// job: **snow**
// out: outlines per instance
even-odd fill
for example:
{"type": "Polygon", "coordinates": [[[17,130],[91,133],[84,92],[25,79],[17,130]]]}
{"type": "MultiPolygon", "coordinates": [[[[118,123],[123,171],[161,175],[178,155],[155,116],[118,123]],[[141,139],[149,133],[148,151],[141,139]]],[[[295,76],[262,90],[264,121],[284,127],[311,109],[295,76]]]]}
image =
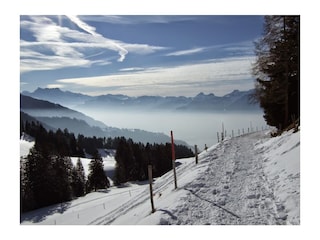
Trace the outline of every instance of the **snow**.
{"type": "MultiPolygon", "coordinates": [[[[176,160],[176,169],[178,181],[178,188],[174,190],[173,175],[171,171],[153,181],[153,198],[156,211],[152,214],[148,182],[131,182],[119,187],[113,186],[106,190],[91,193],[69,202],[52,206],[26,213],[21,215],[21,224],[38,224],[53,225],[76,224],[139,225],[225,225],[265,225],[300,224],[300,133],[288,132],[279,137],[270,138],[268,132],[264,131],[227,139],[221,143],[215,145],[199,154],[199,164],[195,164],[195,158],[180,159],[176,160]]],[[[114,169],[114,156],[103,156],[106,171],[114,169]]],[[[81,159],[86,172],[89,159],[81,159]]],[[[73,163],[78,158],[72,158],[73,163]]]]}
{"type": "MultiPolygon", "coordinates": [[[[113,185],[113,181],[112,178],[114,174],[114,171],[116,162],[114,157],[115,155],[116,150],[112,149],[98,149],[98,151],[103,160],[104,170],[108,178],[111,185],[113,185]]],[[[71,160],[74,166],[75,166],[79,158],[84,168],[85,176],[87,177],[89,173],[89,165],[92,159],[91,158],[87,158],[71,157],[71,160]]]]}
{"type": "Polygon", "coordinates": [[[300,224],[300,150],[300,132],[293,134],[291,132],[287,132],[283,136],[270,139],[267,143],[259,145],[260,150],[264,152],[264,160],[266,167],[266,173],[268,174],[268,178],[274,190],[275,195],[278,199],[277,200],[284,203],[286,210],[284,214],[288,214],[288,222],[292,224],[300,224]]]}
{"type": "Polygon", "coordinates": [[[23,133],[20,139],[20,157],[26,157],[29,153],[30,149],[34,146],[35,143],[34,138],[33,138],[30,136],[24,133],[23,133]]]}

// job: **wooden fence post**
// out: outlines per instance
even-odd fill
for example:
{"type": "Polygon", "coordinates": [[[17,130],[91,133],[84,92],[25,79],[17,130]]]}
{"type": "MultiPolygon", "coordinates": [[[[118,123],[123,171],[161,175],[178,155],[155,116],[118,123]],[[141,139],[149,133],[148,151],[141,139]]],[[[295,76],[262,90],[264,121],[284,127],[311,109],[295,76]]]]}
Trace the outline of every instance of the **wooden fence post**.
{"type": "Polygon", "coordinates": [[[148,165],[148,173],[149,181],[150,193],[150,197],[151,203],[152,213],[154,213],[155,212],[153,199],[153,195],[152,182],[152,165],[148,165]]]}
{"type": "Polygon", "coordinates": [[[197,165],[198,163],[198,154],[197,145],[195,145],[195,161],[197,165]]]}
{"type": "Polygon", "coordinates": [[[220,142],[219,139],[219,132],[217,132],[217,136],[218,144],[220,142]]]}
{"type": "Polygon", "coordinates": [[[174,181],[175,189],[177,189],[177,180],[176,176],[175,161],[175,149],[174,142],[173,133],[171,130],[171,137],[172,153],[172,164],[174,176],[174,181]]]}

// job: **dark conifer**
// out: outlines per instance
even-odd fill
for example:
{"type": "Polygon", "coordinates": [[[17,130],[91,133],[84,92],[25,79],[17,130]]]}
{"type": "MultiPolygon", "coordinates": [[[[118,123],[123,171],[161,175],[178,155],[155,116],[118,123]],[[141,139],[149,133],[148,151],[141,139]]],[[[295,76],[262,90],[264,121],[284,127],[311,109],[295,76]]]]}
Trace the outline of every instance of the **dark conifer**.
{"type": "Polygon", "coordinates": [[[257,78],[254,97],[260,104],[264,111],[264,117],[268,124],[279,128],[285,128],[295,120],[299,119],[300,115],[300,16],[266,16],[265,20],[263,37],[255,43],[257,59],[253,69],[253,73],[257,78]]]}
{"type": "Polygon", "coordinates": [[[88,184],[88,189],[89,191],[93,190],[95,191],[99,189],[105,189],[109,187],[110,187],[110,183],[106,175],[105,175],[102,158],[99,155],[97,151],[96,153],[91,161],[89,165],[88,184]]]}
{"type": "Polygon", "coordinates": [[[75,197],[79,197],[84,195],[85,193],[85,189],[86,181],[84,169],[81,161],[79,157],[76,164],[77,165],[73,167],[72,172],[72,184],[73,194],[75,197]]]}

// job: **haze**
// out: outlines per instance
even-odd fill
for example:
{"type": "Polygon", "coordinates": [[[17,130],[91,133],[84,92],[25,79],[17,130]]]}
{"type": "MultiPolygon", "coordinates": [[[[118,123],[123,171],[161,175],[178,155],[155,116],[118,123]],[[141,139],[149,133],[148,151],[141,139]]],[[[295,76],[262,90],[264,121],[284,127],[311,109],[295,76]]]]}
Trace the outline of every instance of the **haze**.
{"type": "Polygon", "coordinates": [[[210,146],[217,142],[217,132],[222,132],[222,123],[227,131],[228,136],[232,134],[232,130],[234,130],[234,136],[238,136],[238,131],[247,133],[249,128],[253,130],[261,130],[261,128],[266,128],[266,124],[263,118],[262,112],[241,112],[219,113],[187,112],[172,112],[168,111],[146,112],[141,111],[137,112],[110,110],[110,109],[103,112],[87,109],[82,111],[96,119],[105,123],[106,125],[120,128],[139,129],[155,132],[160,132],[169,135],[171,130],[173,131],[176,139],[183,140],[193,147],[196,143],[200,149],[203,149],[205,145],[210,146]]]}

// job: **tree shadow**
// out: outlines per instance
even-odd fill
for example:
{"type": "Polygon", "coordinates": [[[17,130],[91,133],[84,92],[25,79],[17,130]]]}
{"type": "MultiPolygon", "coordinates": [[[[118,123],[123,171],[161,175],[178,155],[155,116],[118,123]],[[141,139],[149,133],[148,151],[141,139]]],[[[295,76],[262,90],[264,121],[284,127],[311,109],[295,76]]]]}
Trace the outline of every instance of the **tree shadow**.
{"type": "Polygon", "coordinates": [[[56,213],[60,213],[61,214],[67,210],[70,207],[71,203],[72,202],[63,202],[65,203],[61,203],[38,209],[29,212],[21,213],[20,214],[20,223],[24,222],[25,221],[30,221],[33,223],[38,223],[45,220],[47,217],[56,213]]]}
{"type": "Polygon", "coordinates": [[[169,215],[173,220],[177,220],[177,216],[176,216],[168,210],[164,209],[160,209],[157,211],[161,211],[164,212],[164,213],[169,215]]]}
{"type": "Polygon", "coordinates": [[[111,191],[108,189],[97,189],[96,192],[107,193],[111,191]]]}
{"type": "Polygon", "coordinates": [[[183,188],[188,191],[195,196],[204,201],[208,202],[217,207],[228,213],[233,216],[240,219],[241,217],[236,214],[225,208],[210,200],[206,199],[202,197],[192,190],[187,188],[183,188]]]}
{"type": "MultiPolygon", "coordinates": [[[[129,182],[121,183],[120,185],[116,185],[115,187],[120,188],[127,188],[132,187],[133,182],[136,186],[137,185],[141,186],[149,184],[148,180],[142,180],[144,181],[139,181],[129,182]]],[[[153,181],[155,181],[154,179],[153,181]]]]}

